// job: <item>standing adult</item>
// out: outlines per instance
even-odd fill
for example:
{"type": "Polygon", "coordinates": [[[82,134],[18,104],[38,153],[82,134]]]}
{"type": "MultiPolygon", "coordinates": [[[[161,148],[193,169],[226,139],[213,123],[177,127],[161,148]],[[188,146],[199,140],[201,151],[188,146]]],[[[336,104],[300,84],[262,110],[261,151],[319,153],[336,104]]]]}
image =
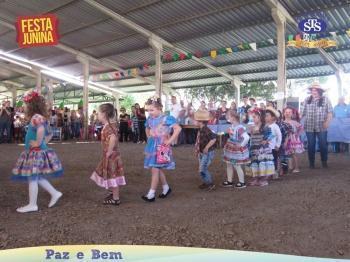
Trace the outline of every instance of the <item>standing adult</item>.
{"type": "MultiPolygon", "coordinates": [[[[347,118],[350,113],[349,109],[350,109],[348,105],[345,102],[345,101],[344,97],[340,97],[338,103],[334,108],[334,118],[340,119],[347,118]]],[[[339,142],[334,142],[333,144],[335,153],[339,153],[341,150],[341,145],[343,146],[344,150],[344,151],[348,151],[348,144],[344,144],[339,142]]]]}
{"type": "Polygon", "coordinates": [[[306,98],[302,111],[302,116],[305,120],[304,129],[305,129],[308,143],[308,155],[310,168],[315,168],[316,139],[316,137],[318,138],[320,149],[322,165],[323,168],[327,168],[328,155],[327,136],[327,130],[331,120],[333,111],[331,103],[329,99],[324,96],[324,89],[318,84],[313,84],[308,88],[311,92],[310,96],[306,98]]]}
{"type": "Polygon", "coordinates": [[[237,114],[237,110],[238,112],[237,108],[237,104],[233,101],[232,101],[230,106],[230,110],[231,110],[235,113],[237,114]]]}
{"type": "Polygon", "coordinates": [[[221,104],[220,109],[219,107],[217,111],[217,115],[218,123],[221,124],[227,124],[226,114],[228,110],[227,105],[227,103],[224,99],[222,102],[221,100],[221,104]]]}
{"type": "Polygon", "coordinates": [[[120,134],[119,141],[122,142],[127,142],[128,140],[128,122],[130,118],[130,116],[126,113],[126,109],[122,107],[120,110],[120,112],[121,112],[119,117],[120,125],[120,134]]]}
{"type": "Polygon", "coordinates": [[[141,143],[146,143],[147,141],[146,131],[145,129],[146,115],[145,108],[141,108],[139,104],[137,102],[135,105],[137,119],[138,119],[139,126],[139,130],[140,134],[139,141],[141,143]]]}
{"type": "Polygon", "coordinates": [[[205,101],[201,101],[201,102],[200,106],[198,110],[200,111],[204,111],[208,110],[206,106],[206,102],[205,101]]]}
{"type": "MultiPolygon", "coordinates": [[[[170,116],[172,116],[178,121],[181,111],[183,111],[183,109],[179,103],[178,104],[176,96],[171,96],[170,116]]],[[[178,143],[179,136],[177,136],[173,143],[173,146],[176,146],[178,143]]]]}
{"type": "Polygon", "coordinates": [[[2,105],[2,106],[0,110],[0,143],[1,143],[5,142],[4,139],[4,133],[6,130],[6,137],[7,143],[10,143],[11,141],[11,125],[12,123],[10,103],[9,101],[5,101],[2,105]]]}

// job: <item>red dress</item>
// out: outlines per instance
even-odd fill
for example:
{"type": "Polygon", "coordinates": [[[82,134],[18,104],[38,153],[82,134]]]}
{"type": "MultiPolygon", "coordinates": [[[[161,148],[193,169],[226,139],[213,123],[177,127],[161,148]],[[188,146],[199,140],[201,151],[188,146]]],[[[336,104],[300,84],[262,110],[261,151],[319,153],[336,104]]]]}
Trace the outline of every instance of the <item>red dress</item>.
{"type": "Polygon", "coordinates": [[[110,139],[113,134],[117,136],[118,132],[117,126],[115,122],[110,124],[106,124],[103,128],[101,135],[101,141],[103,150],[103,154],[102,159],[93,173],[91,179],[96,182],[97,185],[103,187],[107,189],[117,187],[122,185],[126,185],[124,174],[123,166],[120,153],[118,139],[116,139],[116,143],[114,147],[112,155],[108,158],[105,156],[108,150],[109,144],[110,139]]]}

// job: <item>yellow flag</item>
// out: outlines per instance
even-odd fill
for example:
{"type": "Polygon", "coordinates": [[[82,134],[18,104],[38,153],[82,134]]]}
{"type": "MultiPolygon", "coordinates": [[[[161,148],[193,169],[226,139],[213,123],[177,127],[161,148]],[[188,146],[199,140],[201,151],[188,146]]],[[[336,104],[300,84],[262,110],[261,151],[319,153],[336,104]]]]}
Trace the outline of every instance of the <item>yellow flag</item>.
{"type": "Polygon", "coordinates": [[[325,44],[325,48],[334,47],[338,46],[337,45],[336,41],[334,40],[328,40],[326,46],[325,44]]]}
{"type": "Polygon", "coordinates": [[[232,48],[226,48],[227,53],[232,53],[232,48]]]}
{"type": "Polygon", "coordinates": [[[211,50],[210,53],[211,58],[215,59],[217,56],[217,50],[211,50]]]}
{"type": "Polygon", "coordinates": [[[287,43],[287,47],[296,47],[296,41],[294,40],[289,40],[287,43]]]}
{"type": "Polygon", "coordinates": [[[349,37],[350,37],[350,30],[349,28],[346,32],[349,37]]]}

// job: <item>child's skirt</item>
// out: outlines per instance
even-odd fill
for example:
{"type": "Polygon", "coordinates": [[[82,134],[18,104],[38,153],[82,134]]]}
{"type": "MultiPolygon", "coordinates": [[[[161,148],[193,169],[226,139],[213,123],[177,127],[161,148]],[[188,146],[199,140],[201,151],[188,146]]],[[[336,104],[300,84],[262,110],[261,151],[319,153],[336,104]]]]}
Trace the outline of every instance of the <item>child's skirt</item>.
{"type": "Polygon", "coordinates": [[[236,165],[245,165],[250,163],[249,153],[248,148],[247,146],[241,148],[235,143],[229,140],[228,140],[224,148],[224,162],[236,165]]]}
{"type": "Polygon", "coordinates": [[[153,168],[166,169],[168,170],[175,169],[175,164],[171,148],[170,149],[170,154],[169,152],[170,157],[170,161],[166,163],[162,163],[162,164],[157,163],[157,146],[162,144],[161,143],[161,139],[157,137],[156,138],[152,137],[150,137],[147,142],[144,153],[145,153],[144,166],[145,169],[153,168]]]}
{"type": "Polygon", "coordinates": [[[15,166],[12,171],[12,180],[20,180],[27,181],[31,179],[58,177],[63,175],[63,170],[62,165],[57,155],[53,149],[35,149],[22,152],[15,166]]]}

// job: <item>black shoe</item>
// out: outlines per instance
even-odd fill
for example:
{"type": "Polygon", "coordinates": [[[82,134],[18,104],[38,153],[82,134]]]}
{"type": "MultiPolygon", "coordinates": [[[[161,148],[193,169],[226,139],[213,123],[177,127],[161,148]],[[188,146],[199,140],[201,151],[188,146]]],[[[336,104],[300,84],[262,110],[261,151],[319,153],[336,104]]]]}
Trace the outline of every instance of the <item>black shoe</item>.
{"type": "Polygon", "coordinates": [[[155,201],[155,197],[154,197],[150,199],[146,196],[143,196],[141,197],[144,201],[149,202],[154,202],[155,201]]]}
{"type": "Polygon", "coordinates": [[[159,196],[159,198],[165,199],[163,198],[165,198],[172,192],[171,188],[169,188],[166,194],[161,193],[159,196]]]}
{"type": "Polygon", "coordinates": [[[326,169],[328,168],[328,166],[327,162],[322,162],[322,167],[326,169]]]}

